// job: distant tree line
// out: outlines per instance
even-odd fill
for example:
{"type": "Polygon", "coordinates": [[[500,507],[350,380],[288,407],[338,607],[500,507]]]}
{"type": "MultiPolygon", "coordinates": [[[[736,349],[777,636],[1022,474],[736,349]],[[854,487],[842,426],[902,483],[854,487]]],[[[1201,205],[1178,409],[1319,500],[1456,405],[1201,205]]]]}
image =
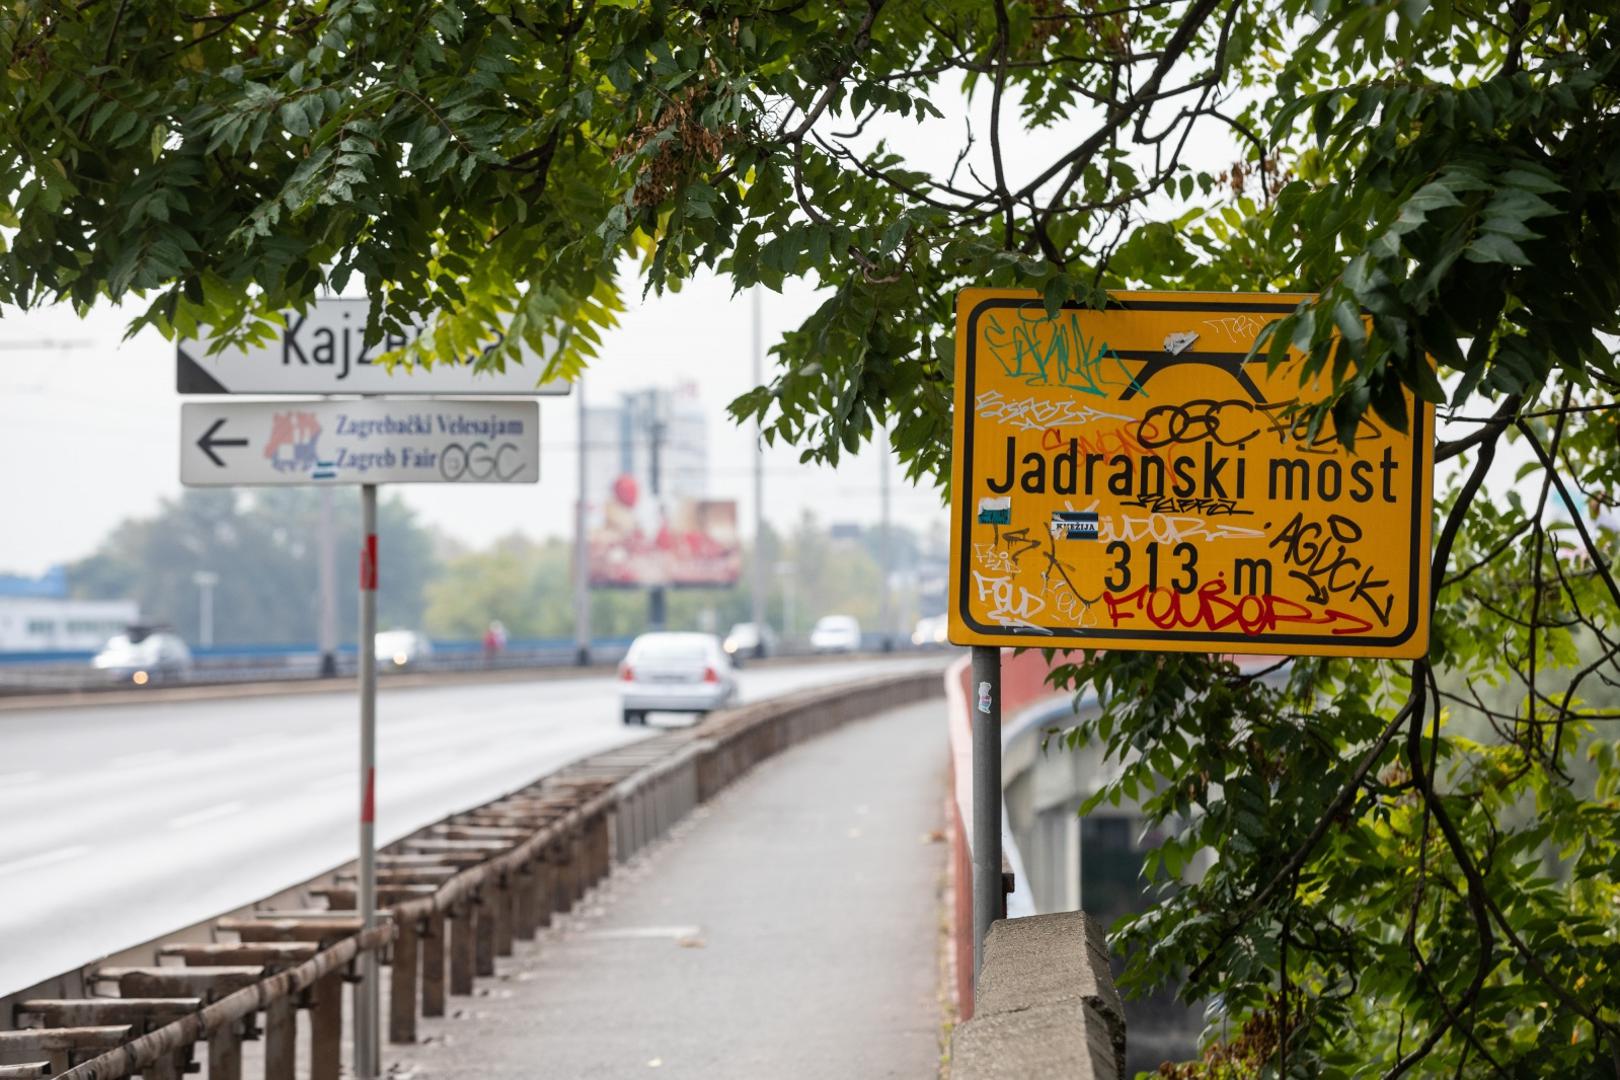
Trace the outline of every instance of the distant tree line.
{"type": "MultiPolygon", "coordinates": [[[[200,638],[200,594],[192,576],[199,570],[218,574],[213,600],[215,644],[274,644],[315,642],[320,620],[319,534],[320,493],[290,488],[250,492],[192,490],[162,504],[153,516],[125,520],[106,536],[94,553],[68,567],[69,586],[78,598],[134,598],[145,620],[173,625],[189,642],[200,638]]],[[[518,532],[481,549],[469,549],[436,531],[395,495],[379,501],[379,542],[384,561],[378,624],[418,629],[441,639],[479,638],[492,620],[501,620],[511,638],[567,638],[574,633],[571,541],[559,538],[534,539],[518,532]]],[[[786,537],[767,530],[762,547],[768,564],[767,620],[778,630],[802,636],[821,613],[854,614],[869,629],[878,629],[883,535],[878,527],[840,527],[835,534],[807,513],[786,537]]],[[[668,597],[669,627],[723,631],[751,617],[754,550],[749,549],[741,582],[734,588],[670,590],[668,597]]],[[[357,590],[354,563],[359,540],[351,493],[339,492],[333,517],[339,642],[352,642],[357,632],[357,590]]],[[[893,628],[908,634],[911,619],[934,610],[910,582],[927,558],[923,536],[896,526],[890,544],[897,585],[892,596],[893,628]]],[[[592,630],[595,637],[630,637],[646,628],[648,601],[643,590],[592,589],[592,630]]],[[[944,537],[934,535],[929,551],[939,559],[944,537]]]]}
{"type": "MultiPolygon", "coordinates": [[[[456,639],[479,635],[492,619],[499,619],[514,638],[563,638],[573,633],[572,543],[557,537],[538,541],[520,534],[505,538],[486,549],[456,553],[445,561],[442,574],[426,585],[424,622],[428,633],[456,639]]],[[[786,537],[767,528],[760,549],[767,564],[766,621],[780,633],[802,637],[820,615],[834,612],[855,615],[867,630],[880,629],[882,533],[879,527],[857,526],[830,531],[808,513],[786,537]]],[[[733,588],[669,590],[668,622],[671,629],[712,629],[722,633],[733,624],[751,620],[755,549],[746,550],[741,581],[733,588]]],[[[937,600],[920,594],[913,581],[917,569],[928,561],[923,538],[910,528],[894,527],[891,556],[897,579],[890,598],[894,630],[908,635],[913,617],[934,612],[937,600]]],[[[593,589],[590,625],[596,637],[628,637],[646,629],[648,601],[642,590],[593,589]]],[[[943,537],[935,537],[934,549],[943,554],[943,537]]]]}
{"type": "MultiPolygon", "coordinates": [[[[153,516],[127,519],[106,536],[93,554],[69,566],[69,585],[75,597],[136,599],[145,620],[173,625],[190,643],[199,641],[200,597],[192,576],[199,570],[218,574],[212,601],[215,644],[313,643],[318,637],[321,599],[318,555],[320,495],[312,489],[284,488],[242,493],[225,490],[188,490],[177,499],[165,500],[153,516]]],[[[442,542],[397,495],[379,499],[379,545],[386,558],[386,585],[378,596],[380,625],[415,627],[421,622],[426,585],[442,573],[442,542]]],[[[358,610],[356,556],[359,540],[355,493],[338,492],[333,519],[339,641],[353,641],[357,632],[358,610]]]]}

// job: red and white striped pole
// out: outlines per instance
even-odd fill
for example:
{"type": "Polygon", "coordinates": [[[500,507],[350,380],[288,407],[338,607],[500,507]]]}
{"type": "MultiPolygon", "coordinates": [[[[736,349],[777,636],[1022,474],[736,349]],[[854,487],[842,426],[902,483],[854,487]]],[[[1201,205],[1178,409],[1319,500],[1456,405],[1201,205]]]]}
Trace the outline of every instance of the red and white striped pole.
{"type": "MultiPolygon", "coordinates": [[[[365,928],[373,926],[376,915],[376,876],[374,838],[375,799],[376,593],[378,582],[377,519],[377,489],[375,484],[361,485],[363,531],[359,567],[360,782],[358,881],[357,905],[365,928]]],[[[375,1080],[380,1071],[380,1039],[379,970],[376,951],[368,950],[358,956],[360,978],[356,986],[355,1012],[354,1073],[359,1080],[375,1080]]]]}

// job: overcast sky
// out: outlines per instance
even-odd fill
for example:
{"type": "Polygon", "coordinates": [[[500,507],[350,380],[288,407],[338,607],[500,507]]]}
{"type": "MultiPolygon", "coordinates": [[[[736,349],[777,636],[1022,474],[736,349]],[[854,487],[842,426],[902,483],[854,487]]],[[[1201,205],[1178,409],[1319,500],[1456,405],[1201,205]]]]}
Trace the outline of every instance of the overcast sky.
{"type": "MultiPolygon", "coordinates": [[[[154,512],[161,497],[178,495],[179,396],[175,391],[173,346],[153,331],[122,341],[127,314],[108,307],[81,321],[66,307],[8,314],[0,322],[0,478],[0,572],[38,573],[51,564],[84,556],[120,519],[154,512]]],[[[728,284],[710,277],[665,297],[630,297],[630,306],[586,379],[587,401],[604,404],[626,390],[691,383],[711,419],[708,432],[713,495],[739,499],[742,522],[752,521],[752,430],[734,427],[723,408],[751,385],[751,306],[746,294],[733,299],[728,284]]],[[[402,485],[397,488],[426,521],[466,544],[481,545],[516,530],[539,536],[570,534],[575,493],[575,404],[571,398],[541,398],[542,479],[538,485],[498,486],[402,485]]],[[[809,508],[824,522],[879,520],[880,456],[870,448],[837,471],[800,465],[796,448],[767,450],[764,507],[768,520],[786,526],[809,508]]],[[[892,507],[896,521],[925,529],[946,517],[936,492],[909,488],[895,469],[892,507]]],[[[766,345],[813,310],[814,294],[803,286],[783,296],[766,292],[762,306],[766,345]]]]}

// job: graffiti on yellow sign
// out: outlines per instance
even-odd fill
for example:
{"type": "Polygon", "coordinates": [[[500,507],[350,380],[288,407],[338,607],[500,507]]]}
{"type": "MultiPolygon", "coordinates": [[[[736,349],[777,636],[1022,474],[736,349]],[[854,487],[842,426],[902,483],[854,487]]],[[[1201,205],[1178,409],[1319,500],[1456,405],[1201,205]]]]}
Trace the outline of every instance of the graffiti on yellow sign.
{"type": "Polygon", "coordinates": [[[1036,293],[969,288],[958,296],[950,624],[954,643],[1288,654],[1415,657],[1427,651],[1433,407],[1408,399],[1409,421],[1403,433],[1366,414],[1348,451],[1330,422],[1311,434],[1299,407],[1327,396],[1328,385],[1302,387],[1295,355],[1274,370],[1248,353],[1259,332],[1305,298],[1297,295],[1118,293],[1105,311],[1067,307],[1051,318],[1036,293]]]}

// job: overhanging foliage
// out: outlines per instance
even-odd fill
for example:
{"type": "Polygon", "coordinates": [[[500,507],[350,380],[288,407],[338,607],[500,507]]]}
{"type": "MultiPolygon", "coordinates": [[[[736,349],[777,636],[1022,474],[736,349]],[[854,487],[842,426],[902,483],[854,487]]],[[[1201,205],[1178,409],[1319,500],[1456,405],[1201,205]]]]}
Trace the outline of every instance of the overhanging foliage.
{"type": "Polygon", "coordinates": [[[1620,765],[1614,535],[1582,510],[1614,507],[1620,487],[1614,337],[1620,317],[1620,169],[1614,16],[1606,4],[1195,0],[1163,4],[1076,0],[677,2],[22,0],[0,10],[5,78],[1,303],[148,295],[147,321],[172,334],[206,322],[241,336],[320,289],[358,283],[383,300],[374,331],[424,312],[438,316],[437,348],[459,354],[490,325],[555,350],[555,368],[573,374],[612,321],[627,257],[653,289],[714,267],[743,287],[813,276],[825,302],[776,349],[777,376],[733,409],[828,462],[886,423],[912,473],[946,479],[952,295],[962,284],[1032,286],[1053,305],[1119,286],[1315,290],[1323,299],[1274,327],[1264,347],[1308,350],[1341,432],[1366,408],[1396,423],[1404,385],[1466,431],[1438,449],[1449,470],[1436,530],[1434,650],[1416,665],[1305,661],[1276,690],[1211,657],[1094,656],[1065,673],[1107,691],[1106,713],[1070,733],[1135,756],[1109,792],[1184,830],[1152,856],[1155,881],[1178,880],[1201,848],[1220,852],[1212,870],[1121,930],[1139,984],[1177,976],[1218,1001],[1233,1034],[1181,1075],[1620,1075],[1620,765]],[[903,159],[880,136],[920,124],[961,150],[937,170],[903,159]],[[1484,473],[1510,440],[1531,449],[1513,492],[1487,496],[1484,473]],[[1237,139],[1236,162],[1212,162],[1197,140],[1216,130],[1237,139]],[[955,102],[965,88],[979,121],[960,128],[955,102]],[[1569,526],[1548,516],[1560,504],[1578,507],[1569,526]]]}

